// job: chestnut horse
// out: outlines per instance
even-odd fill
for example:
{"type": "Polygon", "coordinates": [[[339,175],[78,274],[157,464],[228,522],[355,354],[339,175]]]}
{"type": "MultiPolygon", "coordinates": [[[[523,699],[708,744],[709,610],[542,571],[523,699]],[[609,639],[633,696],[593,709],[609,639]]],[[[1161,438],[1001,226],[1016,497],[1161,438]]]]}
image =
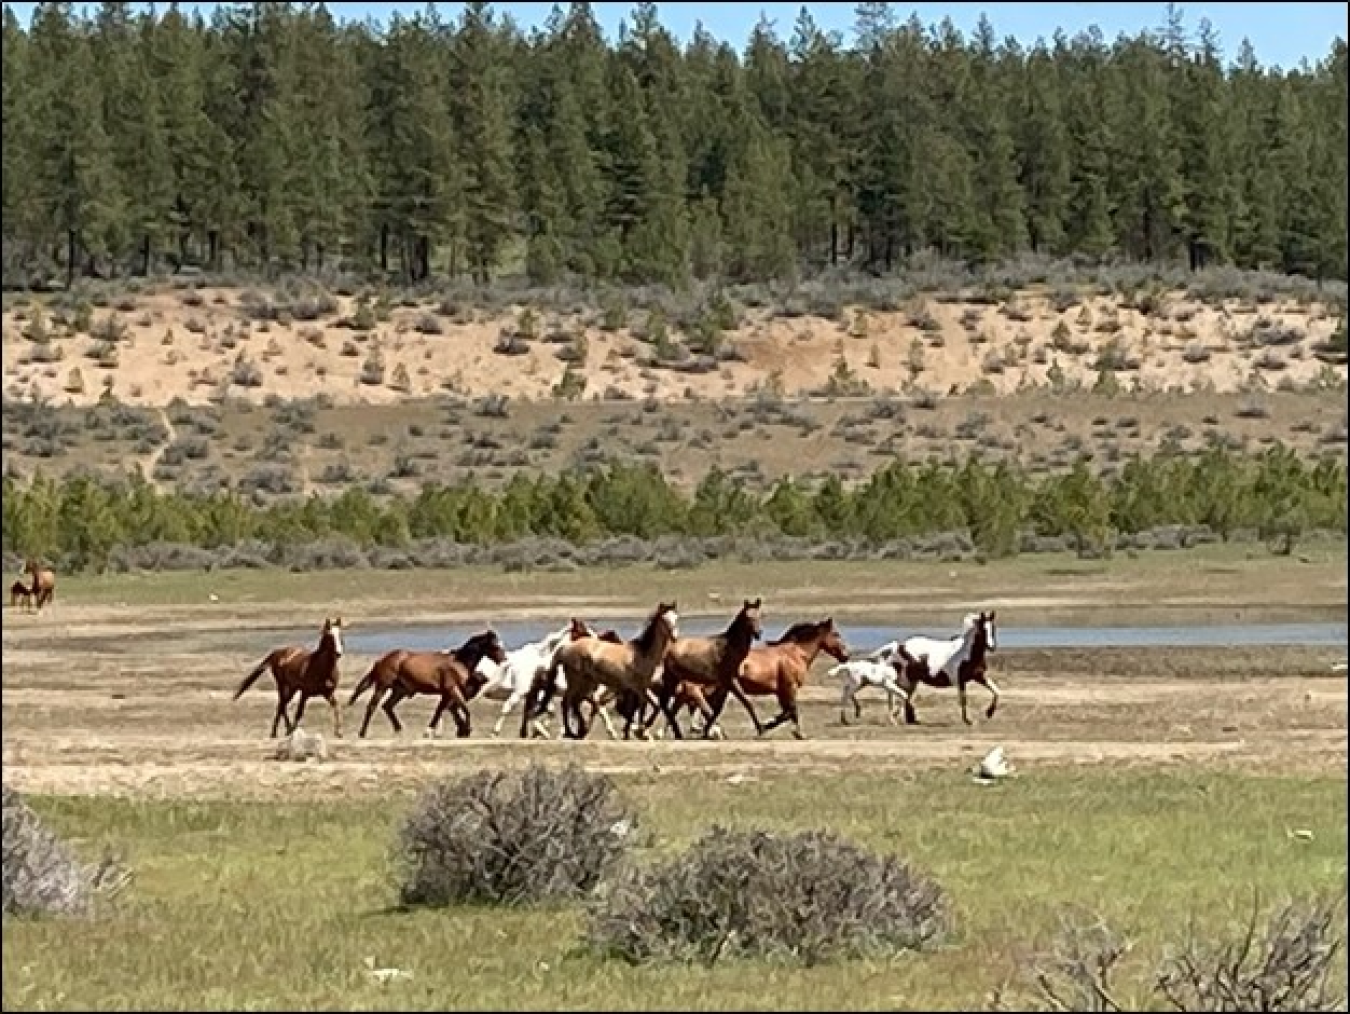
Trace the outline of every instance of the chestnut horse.
{"type": "Polygon", "coordinates": [[[40,611],[44,605],[50,604],[54,596],[56,581],[55,572],[50,568],[40,567],[36,559],[28,558],[25,563],[24,573],[31,575],[32,580],[30,590],[36,610],[40,611]]]}
{"type": "Polygon", "coordinates": [[[10,593],[10,602],[11,608],[21,605],[30,610],[33,604],[33,593],[32,588],[24,583],[21,578],[12,583],[10,593]]]}
{"type": "Polygon", "coordinates": [[[950,639],[940,640],[919,636],[908,638],[890,659],[903,702],[906,724],[918,724],[912,701],[919,684],[941,689],[956,687],[963,723],[970,725],[967,707],[967,684],[978,683],[990,691],[991,699],[985,714],[987,719],[993,719],[1001,696],[998,687],[986,672],[986,654],[997,650],[996,610],[986,613],[969,613],[963,619],[961,633],[950,639]]]}
{"type": "MultiPolygon", "coordinates": [[[[719,702],[724,703],[728,691],[749,707],[734,679],[755,642],[763,637],[760,615],[762,599],[754,600],[744,599],[742,607],[724,630],[716,636],[683,638],[671,645],[666,653],[656,694],[660,710],[672,714],[671,700],[686,704],[704,696],[690,688],[711,687],[720,692],[719,702]]],[[[708,739],[716,726],[717,712],[710,708],[704,711],[703,737],[708,739]]],[[[677,719],[672,717],[670,727],[676,739],[683,738],[677,719]]],[[[647,725],[658,716],[654,711],[647,725]]]]}
{"type": "MultiPolygon", "coordinates": [[[[763,735],[787,721],[792,721],[794,738],[803,739],[797,697],[809,674],[810,668],[822,650],[841,663],[848,660],[849,652],[831,616],[822,620],[801,622],[790,626],[779,639],[751,649],[742,663],[735,682],[745,696],[738,695],[750,716],[758,735],[763,735]],[[777,698],[781,713],[767,723],[761,723],[748,697],[771,695],[777,698]]],[[[718,691],[711,702],[715,718],[725,703],[727,691],[718,691]]]]}
{"type": "MultiPolygon", "coordinates": [[[[617,645],[596,637],[584,637],[567,643],[559,648],[542,687],[544,699],[536,704],[533,693],[523,715],[521,736],[527,735],[528,720],[545,706],[557,686],[559,672],[565,675],[566,684],[562,692],[561,714],[565,738],[586,738],[590,722],[582,717],[580,703],[593,697],[602,686],[616,691],[620,708],[627,718],[623,736],[628,737],[635,717],[641,722],[643,709],[656,671],[663,661],[669,646],[678,639],[678,615],[676,602],[660,602],[637,637],[617,645]]],[[[674,722],[668,704],[665,709],[668,721],[674,722]]]]}
{"type": "Polygon", "coordinates": [[[335,696],[339,678],[339,661],[344,651],[342,639],[342,621],[340,617],[325,618],[317,648],[313,650],[298,646],[285,646],[274,649],[244,678],[233,695],[233,700],[238,700],[269,668],[276,683],[278,702],[269,737],[276,738],[278,724],[284,721],[287,735],[299,727],[308,697],[323,697],[332,708],[334,736],[341,738],[341,714],[335,696]],[[301,695],[293,723],[287,712],[290,701],[297,694],[301,695]]]}
{"type": "Polygon", "coordinates": [[[348,702],[350,708],[368,688],[374,687],[358,736],[364,739],[376,708],[387,691],[383,709],[397,735],[403,727],[394,710],[404,699],[420,694],[436,695],[440,699],[425,734],[437,737],[442,716],[448,709],[455,720],[458,738],[469,737],[471,730],[471,717],[468,704],[487,682],[487,677],[478,670],[479,662],[486,657],[499,666],[506,661],[506,653],[497,633],[489,629],[469,637],[460,647],[450,651],[410,651],[398,648],[380,657],[353,690],[348,702]]]}

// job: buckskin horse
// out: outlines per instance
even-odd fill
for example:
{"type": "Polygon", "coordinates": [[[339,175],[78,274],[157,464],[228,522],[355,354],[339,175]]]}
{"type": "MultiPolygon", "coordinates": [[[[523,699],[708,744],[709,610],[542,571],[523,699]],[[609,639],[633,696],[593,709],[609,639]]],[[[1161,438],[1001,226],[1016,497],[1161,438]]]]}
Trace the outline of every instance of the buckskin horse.
{"type": "Polygon", "coordinates": [[[903,700],[906,724],[918,724],[912,703],[914,694],[920,684],[940,689],[956,686],[963,723],[970,725],[967,707],[967,685],[975,682],[988,689],[992,697],[985,713],[987,720],[994,717],[1000,698],[999,688],[987,674],[985,655],[997,650],[996,610],[991,612],[968,613],[963,619],[961,633],[950,639],[941,640],[920,636],[908,638],[890,659],[903,700]]]}
{"type": "Polygon", "coordinates": [[[56,576],[53,569],[39,566],[38,561],[32,558],[28,558],[25,563],[24,573],[31,576],[30,594],[32,595],[35,609],[39,611],[53,600],[56,583],[56,576]]]}
{"type": "MultiPolygon", "coordinates": [[[[703,695],[694,696],[689,687],[710,687],[722,692],[739,693],[734,679],[755,641],[763,637],[760,615],[762,599],[744,599],[742,607],[722,632],[714,636],[680,638],[667,649],[656,694],[660,712],[672,713],[671,701],[683,704],[697,702],[703,695]]],[[[716,715],[705,701],[700,708],[704,716],[703,738],[709,738],[716,727],[716,715]]],[[[683,739],[677,718],[672,716],[669,726],[676,739],[683,739]]],[[[656,720],[658,712],[654,709],[647,725],[656,720]]]]}
{"type": "Polygon", "coordinates": [[[308,697],[323,697],[332,709],[334,736],[341,738],[341,714],[335,696],[339,678],[339,661],[344,651],[342,639],[343,624],[341,617],[325,618],[317,647],[313,650],[299,646],[285,646],[274,649],[247,674],[231,698],[237,701],[269,668],[276,683],[278,702],[269,737],[276,738],[278,725],[284,721],[287,735],[299,727],[308,697]],[[293,723],[287,712],[290,701],[297,693],[300,698],[293,723]]]}
{"type": "MultiPolygon", "coordinates": [[[[809,675],[810,668],[822,650],[841,663],[849,659],[848,649],[832,618],[827,616],[823,620],[800,622],[791,626],[777,640],[752,648],[741,665],[733,687],[743,692],[736,695],[748,712],[758,735],[763,735],[787,721],[792,721],[794,738],[803,739],[797,698],[809,675]],[[761,723],[749,699],[755,696],[776,696],[781,713],[767,723],[761,723]]],[[[727,692],[718,690],[711,701],[714,722],[725,703],[727,692]]]]}
{"type": "MultiPolygon", "coordinates": [[[[566,681],[562,694],[561,715],[565,738],[585,738],[589,730],[589,720],[583,719],[580,708],[582,702],[590,699],[595,707],[594,696],[601,687],[609,687],[617,693],[619,709],[627,716],[624,733],[627,739],[635,717],[641,722],[643,709],[657,669],[662,663],[669,646],[678,639],[678,615],[676,602],[660,602],[636,638],[617,644],[595,637],[583,637],[560,646],[542,688],[543,701],[529,701],[522,719],[521,735],[526,737],[530,718],[543,708],[558,686],[558,675],[562,674],[566,681]]],[[[665,709],[668,722],[674,722],[668,705],[665,709]]]]}
{"type": "Polygon", "coordinates": [[[350,708],[367,689],[374,688],[359,731],[359,737],[364,739],[376,708],[384,697],[383,709],[397,735],[403,727],[395,712],[397,705],[407,698],[420,694],[436,695],[439,701],[426,731],[427,736],[437,736],[443,715],[449,711],[456,724],[457,736],[463,739],[471,734],[471,717],[468,704],[484,686],[487,679],[477,666],[484,657],[499,665],[503,664],[507,656],[498,634],[491,629],[472,635],[459,647],[451,651],[414,651],[395,649],[380,657],[353,690],[348,702],[350,708]]]}

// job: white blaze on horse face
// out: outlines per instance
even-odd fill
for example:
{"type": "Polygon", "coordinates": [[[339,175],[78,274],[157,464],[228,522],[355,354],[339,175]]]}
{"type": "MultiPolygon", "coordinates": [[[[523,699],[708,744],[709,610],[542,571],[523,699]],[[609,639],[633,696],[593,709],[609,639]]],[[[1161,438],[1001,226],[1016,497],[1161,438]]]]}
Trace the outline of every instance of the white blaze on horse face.
{"type": "Polygon", "coordinates": [[[333,640],[334,650],[337,657],[342,657],[344,653],[344,648],[340,624],[334,624],[328,629],[333,640]]]}
{"type": "Polygon", "coordinates": [[[988,650],[992,652],[997,650],[997,626],[995,620],[989,619],[986,624],[986,637],[988,650]]]}
{"type": "Polygon", "coordinates": [[[678,634],[679,614],[673,609],[665,612],[665,619],[669,626],[670,634],[671,638],[677,638],[678,634]]]}

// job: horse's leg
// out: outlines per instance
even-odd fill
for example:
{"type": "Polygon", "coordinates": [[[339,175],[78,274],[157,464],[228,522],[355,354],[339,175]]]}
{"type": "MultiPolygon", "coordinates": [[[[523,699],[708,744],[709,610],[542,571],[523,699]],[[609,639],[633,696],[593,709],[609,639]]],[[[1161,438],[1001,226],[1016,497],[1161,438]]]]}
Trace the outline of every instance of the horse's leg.
{"type": "Polygon", "coordinates": [[[377,683],[373,688],[358,735],[359,738],[365,738],[374,714],[385,695],[386,690],[377,683]]]}
{"type": "Polygon", "coordinates": [[[840,704],[840,717],[842,725],[848,725],[847,706],[852,703],[856,718],[860,718],[861,709],[857,699],[857,681],[852,674],[845,670],[841,680],[842,686],[840,704]]]}
{"type": "Polygon", "coordinates": [[[956,680],[959,706],[963,723],[968,726],[972,724],[968,715],[968,709],[967,680],[958,673],[956,680]]]}
{"type": "Polygon", "coordinates": [[[336,696],[335,691],[330,691],[325,694],[325,698],[332,711],[334,735],[335,738],[342,738],[341,711],[336,696]]]}
{"type": "Polygon", "coordinates": [[[396,735],[401,733],[403,727],[394,710],[409,694],[400,684],[396,683],[390,688],[389,694],[382,707],[390,722],[396,735]]]}
{"type": "Polygon", "coordinates": [[[513,689],[503,704],[500,714],[492,730],[491,737],[498,737],[506,719],[514,707],[522,702],[525,695],[519,690],[513,689]]]}
{"type": "Polygon", "coordinates": [[[450,698],[448,692],[443,692],[439,698],[428,726],[424,733],[426,738],[439,738],[439,726],[445,712],[450,707],[450,698]]]}
{"type": "Polygon", "coordinates": [[[293,727],[287,711],[294,691],[284,691],[278,688],[278,702],[271,729],[270,738],[276,738],[278,725],[284,722],[286,734],[290,733],[293,727]]]}
{"type": "Polygon", "coordinates": [[[887,694],[887,702],[890,724],[897,724],[898,710],[897,700],[907,702],[908,696],[900,687],[892,676],[886,675],[882,684],[887,694]]]}
{"type": "Polygon", "coordinates": [[[308,698],[308,694],[303,690],[298,692],[299,700],[292,725],[292,729],[296,729],[300,727],[308,698]]]}
{"type": "Polygon", "coordinates": [[[992,719],[996,713],[1000,698],[1000,692],[996,683],[986,675],[984,675],[976,680],[989,690],[991,695],[991,699],[985,713],[987,719],[992,719]]]}

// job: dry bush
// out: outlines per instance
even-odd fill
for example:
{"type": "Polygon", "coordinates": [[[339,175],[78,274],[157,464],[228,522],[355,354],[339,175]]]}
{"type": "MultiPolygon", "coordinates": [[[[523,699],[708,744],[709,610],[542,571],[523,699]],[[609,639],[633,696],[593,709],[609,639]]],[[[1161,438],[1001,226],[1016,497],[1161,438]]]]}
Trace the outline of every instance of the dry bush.
{"type": "Polygon", "coordinates": [[[921,948],[937,941],[950,927],[950,912],[942,887],[893,856],[875,855],[827,831],[817,830],[780,835],[761,830],[742,832],[715,826],[683,854],[655,868],[629,871],[597,897],[590,913],[588,941],[602,951],[635,963],[652,960],[700,960],[710,965],[725,955],[788,957],[809,966],[827,958],[921,948]]]}
{"type": "Polygon", "coordinates": [[[589,773],[574,764],[558,770],[534,764],[520,772],[484,771],[431,787],[419,798],[400,833],[397,848],[402,904],[437,906],[467,902],[519,905],[580,897],[590,892],[628,849],[636,820],[609,777],[589,773]]]}
{"type": "Polygon", "coordinates": [[[67,844],[59,839],[27,804],[20,793],[8,786],[3,786],[3,873],[2,910],[5,915],[90,915],[97,895],[113,895],[129,882],[129,873],[110,857],[91,867],[81,863],[67,844]]]}
{"type": "Polygon", "coordinates": [[[1103,1012],[1134,1010],[1167,1010],[1183,1012],[1328,1012],[1348,1010],[1344,981],[1336,982],[1346,930],[1343,892],[1288,901],[1262,918],[1258,903],[1239,933],[1218,939],[1202,939],[1193,923],[1179,946],[1170,947],[1153,977],[1151,996],[1142,1000],[1122,997],[1115,975],[1132,945],[1098,919],[1085,920],[1075,913],[1061,919],[1061,930],[1050,952],[1036,957],[1020,974],[1029,989],[1006,1006],[1002,990],[995,993],[991,1010],[1103,1012]]]}

